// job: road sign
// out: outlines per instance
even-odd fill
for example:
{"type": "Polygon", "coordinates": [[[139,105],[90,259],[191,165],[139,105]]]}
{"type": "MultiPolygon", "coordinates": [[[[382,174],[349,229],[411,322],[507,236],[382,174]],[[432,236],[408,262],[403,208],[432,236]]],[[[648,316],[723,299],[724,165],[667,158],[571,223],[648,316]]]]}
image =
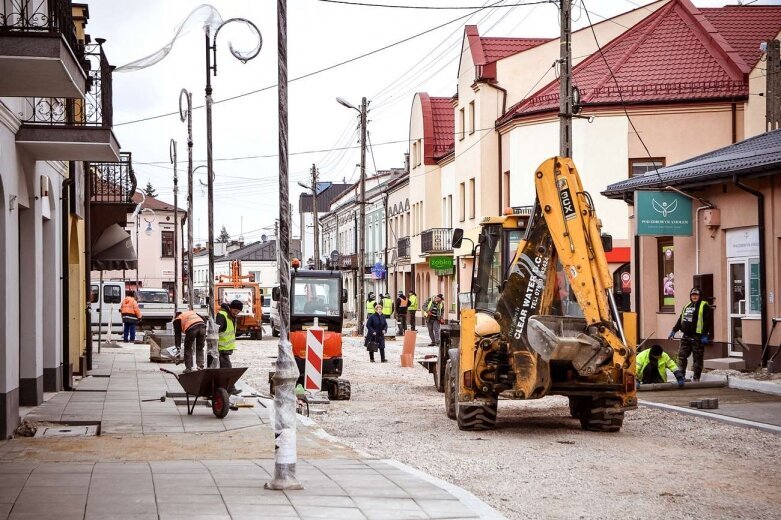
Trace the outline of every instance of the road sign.
{"type": "Polygon", "coordinates": [[[315,318],[315,325],[307,330],[306,344],[305,381],[305,390],[315,392],[319,392],[322,387],[322,374],[323,354],[324,330],[317,325],[317,318],[315,318]]]}

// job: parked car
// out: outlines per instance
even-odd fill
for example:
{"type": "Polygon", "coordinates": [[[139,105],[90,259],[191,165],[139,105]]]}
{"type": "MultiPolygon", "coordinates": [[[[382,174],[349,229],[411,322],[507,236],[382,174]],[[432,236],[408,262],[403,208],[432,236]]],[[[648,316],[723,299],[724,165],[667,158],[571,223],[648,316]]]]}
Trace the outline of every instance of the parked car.
{"type": "Polygon", "coordinates": [[[272,300],[270,295],[262,297],[262,323],[270,324],[271,306],[272,300]]]}

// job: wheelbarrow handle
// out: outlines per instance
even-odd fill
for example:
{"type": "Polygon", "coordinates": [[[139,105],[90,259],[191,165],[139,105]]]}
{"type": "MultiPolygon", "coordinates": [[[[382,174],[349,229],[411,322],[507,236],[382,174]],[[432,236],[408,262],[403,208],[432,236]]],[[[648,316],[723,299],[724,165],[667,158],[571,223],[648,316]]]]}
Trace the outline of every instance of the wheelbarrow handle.
{"type": "Polygon", "coordinates": [[[168,370],[164,368],[159,368],[160,371],[166,373],[170,374],[178,378],[178,374],[170,370],[168,370]]]}

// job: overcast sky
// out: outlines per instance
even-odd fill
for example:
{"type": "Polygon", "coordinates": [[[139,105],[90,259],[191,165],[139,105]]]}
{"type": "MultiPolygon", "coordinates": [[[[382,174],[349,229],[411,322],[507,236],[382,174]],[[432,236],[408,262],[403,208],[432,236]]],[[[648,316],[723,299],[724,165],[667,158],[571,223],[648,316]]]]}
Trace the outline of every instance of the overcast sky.
{"type": "MultiPolygon", "coordinates": [[[[373,152],[367,159],[367,171],[403,166],[403,155],[407,150],[409,115],[413,94],[422,90],[439,97],[455,94],[458,57],[464,24],[477,24],[482,36],[555,37],[559,34],[557,6],[546,4],[485,9],[395,47],[289,84],[291,202],[295,204],[302,190],[295,182],[307,181],[312,163],[318,164],[322,181],[357,181],[359,149],[311,152],[358,145],[356,112],[335,103],[338,95],[358,106],[363,95],[371,100],[369,129],[373,152]]],[[[257,58],[242,65],[227,49],[231,40],[238,49],[250,49],[254,44],[245,28],[227,26],[220,34],[218,44],[218,76],[212,80],[215,101],[271,86],[264,91],[214,105],[215,209],[215,237],[223,224],[236,239],[241,233],[248,242],[258,240],[263,233],[270,235],[278,212],[277,111],[276,1],[272,0],[212,0],[224,19],[243,16],[254,22],[262,32],[263,46],[257,58]],[[268,156],[259,158],[237,159],[248,156],[268,156]]],[[[115,73],[113,83],[115,132],[124,151],[131,151],[140,188],[150,180],[163,200],[173,203],[173,179],[168,157],[169,139],[177,139],[180,161],[186,160],[186,125],[176,115],[136,122],[140,119],[176,111],[181,87],[192,91],[194,107],[204,104],[204,32],[195,30],[179,39],[167,59],[139,72],[115,73]]],[[[313,0],[288,0],[288,65],[291,79],[358,56],[474,12],[463,10],[408,10],[340,5],[313,0]]],[[[111,64],[121,65],[155,52],[173,37],[175,27],[201,2],[194,0],[89,0],[89,34],[108,39],[104,47],[111,64]]],[[[644,0],[585,0],[594,22],[651,2],[644,0]]],[[[194,219],[196,242],[207,238],[205,191],[196,179],[194,219]]],[[[205,165],[205,110],[193,111],[194,160],[205,165]]],[[[477,6],[486,0],[382,0],[374,3],[441,6],[477,6]]],[[[180,165],[179,206],[186,207],[186,162],[180,165]]],[[[698,8],[736,3],[716,0],[694,0],[698,8]]],[[[577,7],[573,14],[575,29],[586,24],[586,16],[577,7]]],[[[293,236],[299,236],[297,212],[293,214],[293,236]]],[[[535,0],[504,0],[506,4],[531,3],[535,0]]],[[[204,167],[195,178],[206,182],[204,167]]]]}

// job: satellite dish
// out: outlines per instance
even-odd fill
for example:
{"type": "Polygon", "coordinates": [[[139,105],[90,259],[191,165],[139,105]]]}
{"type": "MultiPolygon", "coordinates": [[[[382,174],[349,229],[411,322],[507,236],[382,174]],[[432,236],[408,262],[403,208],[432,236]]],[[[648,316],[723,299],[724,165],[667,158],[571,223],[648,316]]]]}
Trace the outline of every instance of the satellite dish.
{"type": "Polygon", "coordinates": [[[267,240],[267,236],[266,234],[262,234],[261,236],[261,240],[264,244],[267,240]]]}

